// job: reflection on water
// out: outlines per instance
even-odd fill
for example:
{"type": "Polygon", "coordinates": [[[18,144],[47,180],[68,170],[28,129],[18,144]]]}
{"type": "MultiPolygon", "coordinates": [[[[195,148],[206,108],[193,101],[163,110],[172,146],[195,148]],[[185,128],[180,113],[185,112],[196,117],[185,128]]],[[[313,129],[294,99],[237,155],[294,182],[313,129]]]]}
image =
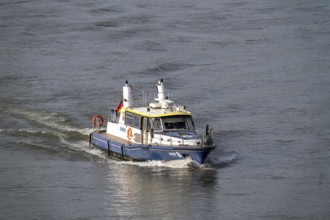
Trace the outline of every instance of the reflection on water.
{"type": "MultiPolygon", "coordinates": [[[[207,213],[215,208],[212,198],[218,193],[219,188],[217,175],[217,171],[212,169],[198,169],[190,168],[172,169],[160,167],[144,167],[132,165],[120,165],[120,168],[114,169],[110,169],[107,176],[109,183],[112,184],[107,192],[113,194],[108,196],[116,199],[111,200],[109,206],[109,212],[116,211],[119,216],[124,216],[129,217],[140,216],[158,217],[168,219],[183,218],[189,216],[192,210],[199,206],[202,212],[207,213]]],[[[108,165],[113,167],[113,164],[108,165]]]]}

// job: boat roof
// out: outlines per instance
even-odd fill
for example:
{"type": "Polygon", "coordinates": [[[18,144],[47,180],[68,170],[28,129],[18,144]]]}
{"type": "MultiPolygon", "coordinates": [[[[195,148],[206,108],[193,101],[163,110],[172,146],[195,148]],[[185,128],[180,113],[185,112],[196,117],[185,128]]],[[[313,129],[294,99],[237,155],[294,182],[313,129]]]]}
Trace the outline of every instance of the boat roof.
{"type": "Polygon", "coordinates": [[[131,85],[129,85],[127,80],[123,88],[123,97],[122,101],[118,107],[117,107],[116,111],[125,111],[129,112],[145,117],[154,118],[158,117],[181,116],[191,116],[191,112],[185,110],[185,106],[181,105],[175,105],[174,101],[168,99],[168,96],[166,96],[162,78],[157,84],[157,97],[152,102],[147,105],[138,106],[133,106],[133,101],[131,93],[131,85]]]}
{"type": "Polygon", "coordinates": [[[146,117],[153,117],[151,118],[159,117],[178,116],[191,116],[191,112],[184,110],[177,110],[179,111],[169,108],[164,109],[162,108],[158,108],[140,107],[134,107],[130,108],[124,108],[120,109],[129,112],[134,113],[141,116],[146,117]]]}

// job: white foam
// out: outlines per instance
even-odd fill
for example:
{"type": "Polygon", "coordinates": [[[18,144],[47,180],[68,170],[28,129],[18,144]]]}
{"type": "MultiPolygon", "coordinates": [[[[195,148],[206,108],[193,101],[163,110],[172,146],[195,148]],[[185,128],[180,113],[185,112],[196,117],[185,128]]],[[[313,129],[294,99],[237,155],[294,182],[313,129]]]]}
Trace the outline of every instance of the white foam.
{"type": "Polygon", "coordinates": [[[89,146],[89,142],[84,140],[73,142],[67,141],[65,138],[61,137],[60,140],[65,146],[73,150],[82,152],[86,153],[90,155],[96,156],[98,158],[106,160],[107,158],[105,152],[97,148],[89,146]]]}
{"type": "Polygon", "coordinates": [[[192,159],[188,158],[187,158],[183,160],[162,161],[153,161],[138,162],[132,161],[115,161],[115,163],[123,165],[130,165],[144,167],[158,167],[173,168],[177,169],[182,168],[190,168],[193,163],[192,159]]]}
{"type": "Polygon", "coordinates": [[[27,119],[47,127],[63,131],[71,131],[78,132],[84,135],[87,135],[92,132],[93,128],[79,128],[69,125],[68,124],[67,119],[57,113],[53,112],[54,113],[40,112],[35,112],[27,110],[15,109],[14,108],[11,112],[19,116],[22,116],[27,119]]]}
{"type": "Polygon", "coordinates": [[[65,124],[66,119],[65,118],[60,116],[56,113],[55,113],[35,112],[26,110],[15,109],[11,112],[17,115],[22,116],[27,119],[29,120],[48,127],[67,131],[76,131],[77,129],[71,126],[65,124]]]}
{"type": "Polygon", "coordinates": [[[76,131],[84,135],[88,135],[94,131],[94,129],[92,128],[80,128],[82,129],[77,128],[76,131]]]}
{"type": "Polygon", "coordinates": [[[35,130],[17,129],[11,129],[7,130],[3,129],[0,129],[0,133],[5,133],[10,135],[21,136],[25,136],[29,135],[34,136],[46,136],[63,137],[66,135],[60,132],[55,131],[41,130],[35,130]]]}

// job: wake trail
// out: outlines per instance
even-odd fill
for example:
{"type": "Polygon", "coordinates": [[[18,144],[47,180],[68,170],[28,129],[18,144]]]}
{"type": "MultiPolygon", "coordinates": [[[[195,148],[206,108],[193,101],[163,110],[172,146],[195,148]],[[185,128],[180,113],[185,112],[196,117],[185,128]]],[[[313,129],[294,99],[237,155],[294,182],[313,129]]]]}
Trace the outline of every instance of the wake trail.
{"type": "Polygon", "coordinates": [[[51,113],[47,112],[38,112],[26,110],[16,109],[15,109],[10,112],[13,114],[20,117],[51,129],[55,129],[64,132],[62,131],[71,132],[76,132],[80,133],[84,135],[88,135],[92,130],[93,129],[87,128],[78,128],[70,124],[70,120],[66,117],[54,112],[51,113]]]}
{"type": "Polygon", "coordinates": [[[14,136],[23,136],[37,138],[43,138],[49,140],[56,138],[58,142],[48,142],[52,145],[55,145],[94,156],[99,159],[108,161],[109,163],[121,165],[132,165],[142,167],[157,167],[177,169],[197,168],[204,169],[209,169],[226,166],[234,162],[237,158],[238,153],[234,152],[221,153],[219,157],[210,157],[207,164],[201,165],[194,162],[191,158],[187,158],[184,160],[162,161],[147,161],[143,162],[123,161],[113,160],[109,158],[105,152],[90,145],[88,139],[89,134],[94,130],[91,128],[80,128],[73,126],[69,118],[54,112],[51,113],[17,109],[11,109],[11,114],[32,122],[38,125],[43,125],[38,129],[31,130],[29,129],[0,129],[0,133],[3,133],[14,136]]]}

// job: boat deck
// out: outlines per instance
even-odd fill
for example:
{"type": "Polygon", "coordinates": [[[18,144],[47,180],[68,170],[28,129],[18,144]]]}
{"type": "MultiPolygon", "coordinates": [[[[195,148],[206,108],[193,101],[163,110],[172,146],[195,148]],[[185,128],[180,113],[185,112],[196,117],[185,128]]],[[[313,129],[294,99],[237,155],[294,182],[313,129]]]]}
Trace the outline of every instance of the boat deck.
{"type": "Polygon", "coordinates": [[[129,141],[115,136],[107,133],[106,132],[105,130],[101,130],[100,132],[99,130],[99,134],[111,140],[113,140],[121,144],[128,145],[129,145],[133,143],[129,141]]]}

